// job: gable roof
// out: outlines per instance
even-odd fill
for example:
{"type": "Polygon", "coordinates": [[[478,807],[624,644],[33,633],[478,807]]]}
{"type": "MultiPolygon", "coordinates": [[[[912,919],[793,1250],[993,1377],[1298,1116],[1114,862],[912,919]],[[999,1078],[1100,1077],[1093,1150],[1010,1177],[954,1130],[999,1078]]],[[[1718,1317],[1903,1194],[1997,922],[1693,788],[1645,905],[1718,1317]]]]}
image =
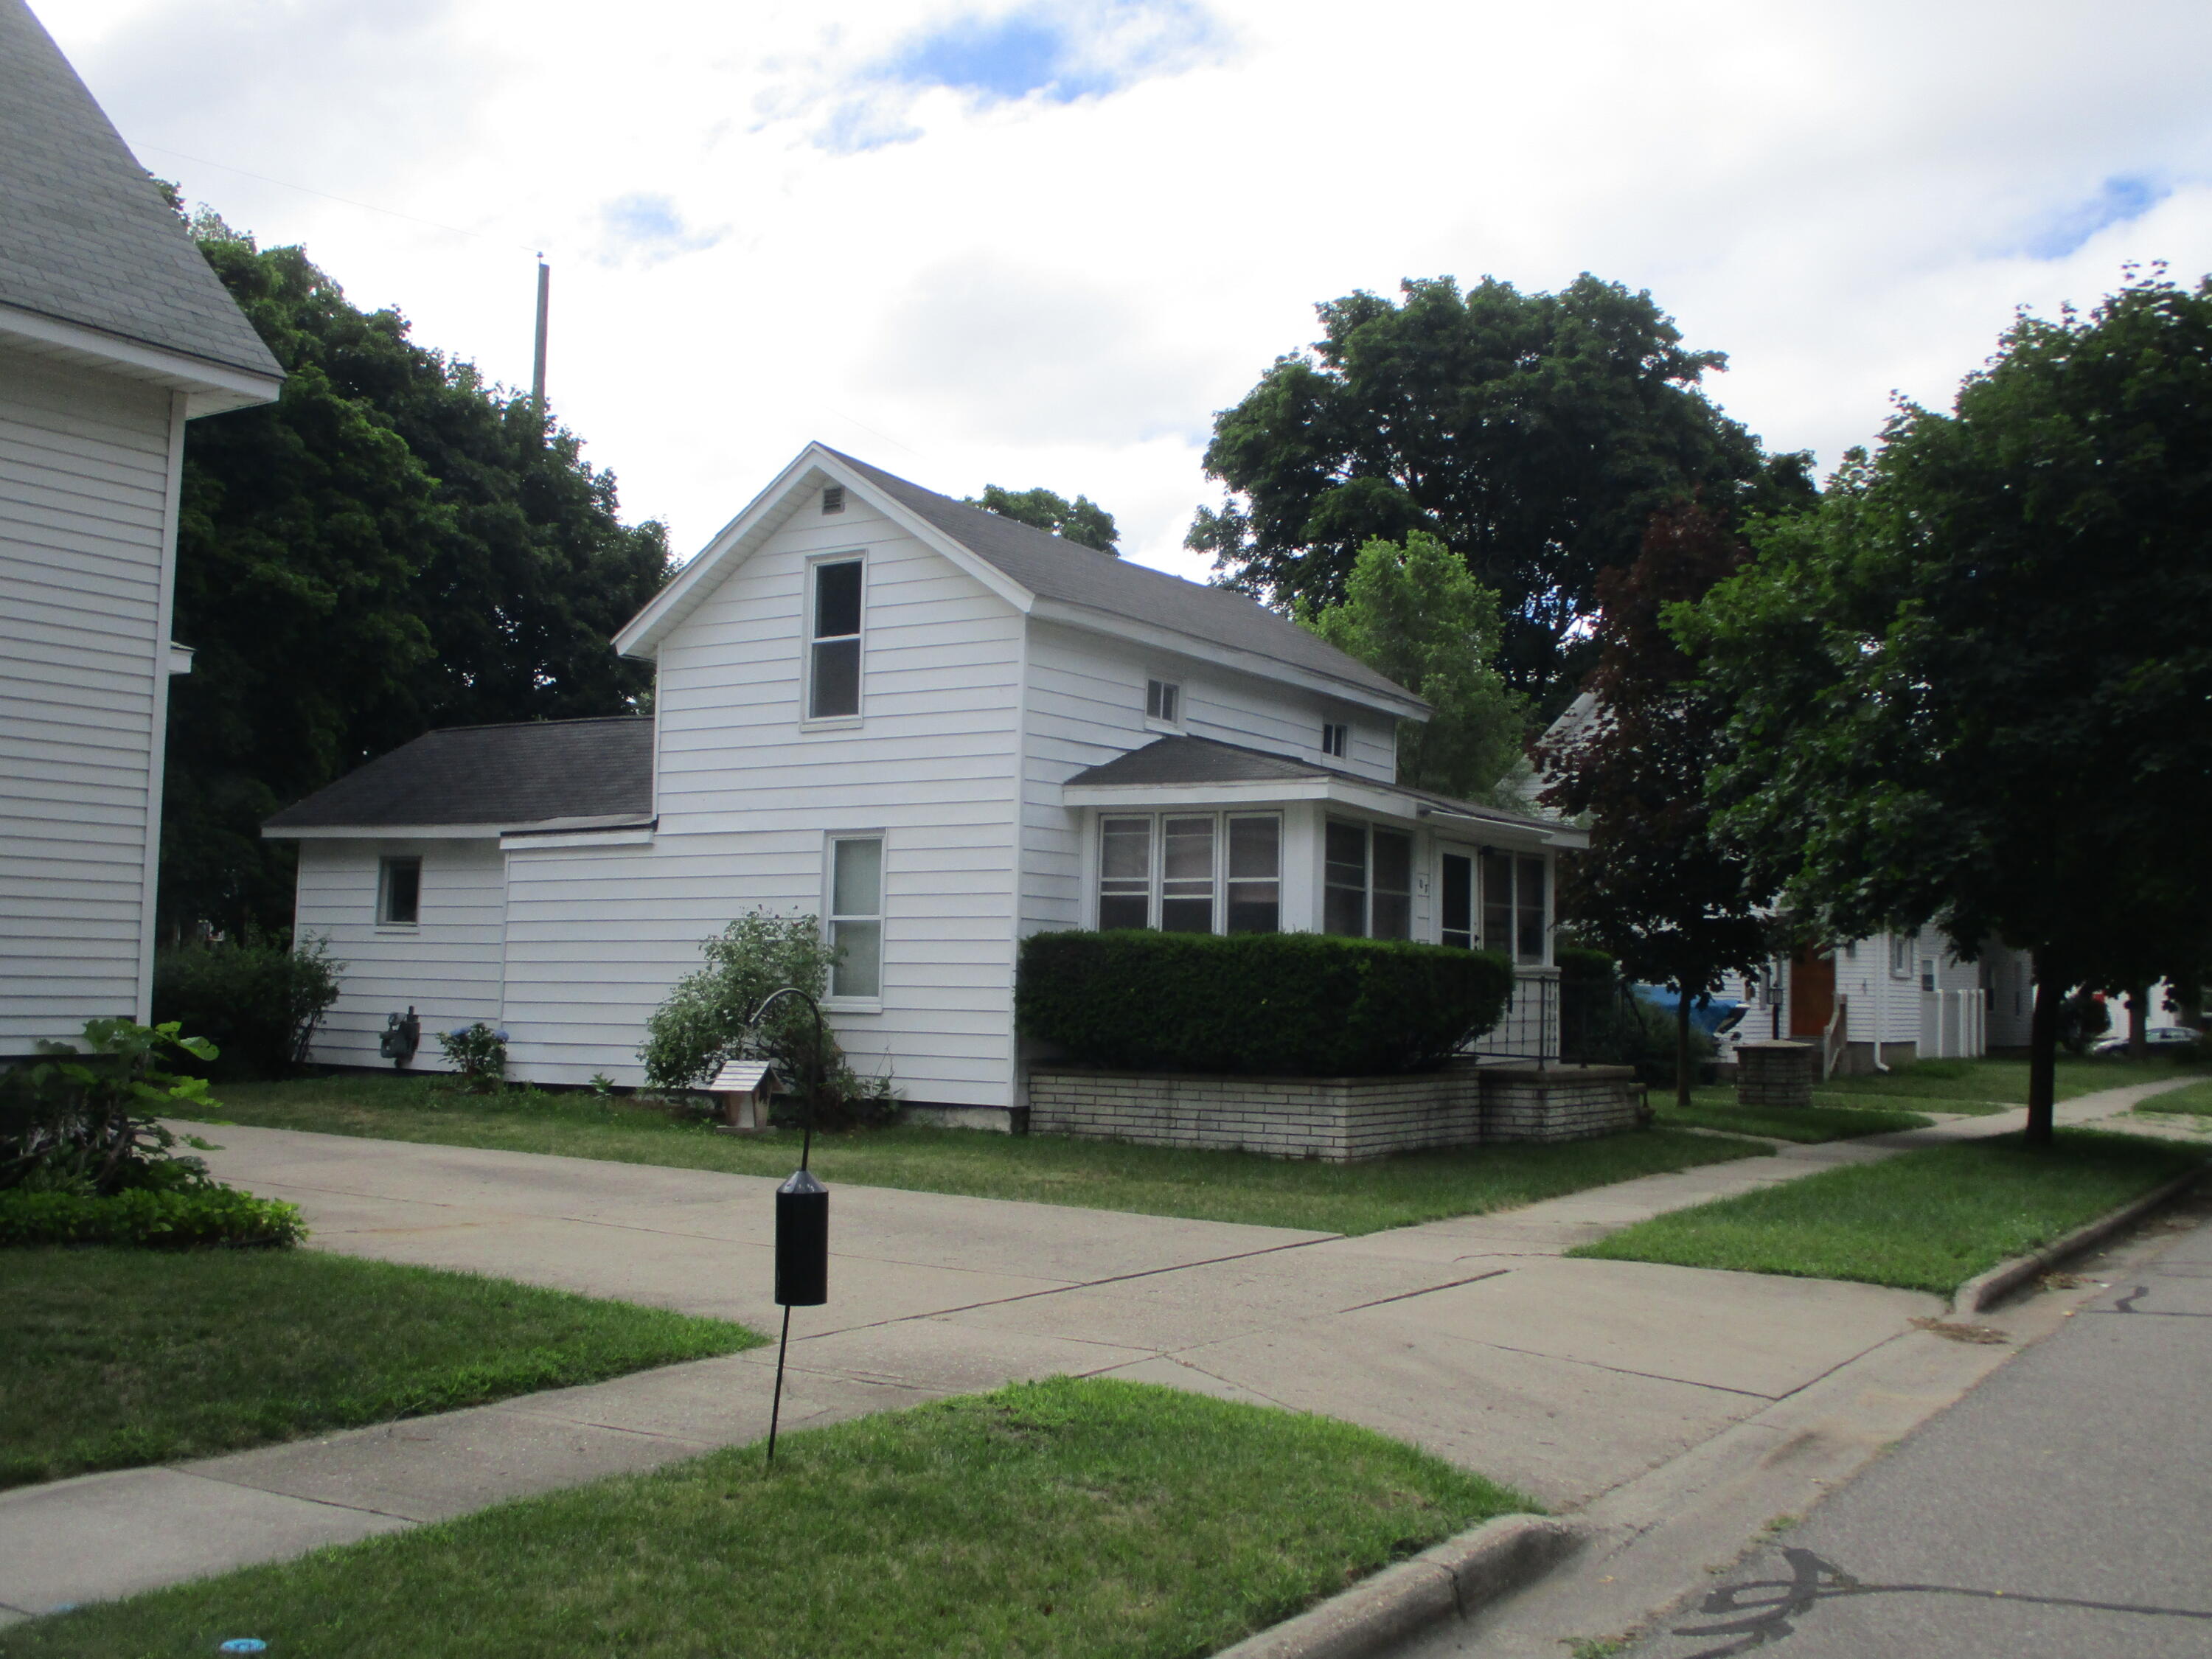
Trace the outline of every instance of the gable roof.
{"type": "Polygon", "coordinates": [[[283,371],[77,75],[23,0],[0,0],[0,304],[259,377],[279,378],[283,371]]]}
{"type": "Polygon", "coordinates": [[[1293,678],[1355,702],[1423,719],[1430,708],[1413,693],[1248,596],[1158,571],[951,499],[817,442],[809,447],[617,635],[617,647],[628,654],[648,654],[664,635],[790,514],[794,500],[823,478],[860,490],[1027,613],[1070,623],[1154,637],[1188,654],[1251,672],[1293,678]]]}
{"type": "Polygon", "coordinates": [[[648,716],[615,717],[435,729],[369,763],[265,821],[264,832],[278,836],[301,830],[464,826],[499,828],[577,817],[639,823],[653,811],[653,720],[648,716]]]}
{"type": "Polygon", "coordinates": [[[1582,832],[1555,819],[1529,817],[1462,800],[1439,793],[1377,781],[1314,762],[1193,736],[1166,736],[1066,778],[1063,788],[1124,787],[1329,781],[1407,799],[1425,816],[1428,811],[1507,829],[1540,831],[1559,845],[1580,845],[1582,832]]]}

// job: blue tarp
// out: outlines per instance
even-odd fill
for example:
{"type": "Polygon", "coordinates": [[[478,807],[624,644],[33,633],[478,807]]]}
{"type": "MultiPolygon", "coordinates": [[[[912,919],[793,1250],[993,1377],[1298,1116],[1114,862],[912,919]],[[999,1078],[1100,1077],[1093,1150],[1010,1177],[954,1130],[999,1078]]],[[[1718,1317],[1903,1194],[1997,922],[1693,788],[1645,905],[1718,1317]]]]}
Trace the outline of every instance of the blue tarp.
{"type": "MultiPolygon", "coordinates": [[[[1729,1029],[1741,1020],[1748,1006],[1739,999],[1715,997],[1704,1001],[1692,1000],[1691,1018],[1692,1025],[1711,1037],[1729,1029]]],[[[1675,1012],[1680,999],[1678,992],[1668,988],[1639,983],[1632,988],[1638,998],[1672,1016],[1675,1012]]]]}

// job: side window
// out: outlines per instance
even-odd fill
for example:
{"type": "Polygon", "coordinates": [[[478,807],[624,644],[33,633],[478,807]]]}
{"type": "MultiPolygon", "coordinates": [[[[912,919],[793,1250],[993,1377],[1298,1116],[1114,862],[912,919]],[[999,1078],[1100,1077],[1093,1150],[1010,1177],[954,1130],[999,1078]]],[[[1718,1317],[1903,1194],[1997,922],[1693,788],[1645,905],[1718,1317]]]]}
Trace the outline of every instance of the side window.
{"type": "Polygon", "coordinates": [[[1152,819],[1148,817],[1113,817],[1102,819],[1101,884],[1097,926],[1102,930],[1142,928],[1151,925],[1150,902],[1152,882],[1152,819]]]}
{"type": "Polygon", "coordinates": [[[1913,969],[1913,936],[1893,933],[1889,938],[1889,972],[1893,977],[1902,979],[1911,978],[1913,969]]]}
{"type": "Polygon", "coordinates": [[[1279,817],[1255,815],[1230,817],[1228,823],[1228,878],[1226,931],[1231,933],[1280,932],[1281,823],[1279,817]]]}
{"type": "Polygon", "coordinates": [[[1516,956],[1520,962],[1541,964],[1546,956],[1546,866],[1542,858],[1525,857],[1519,859],[1516,896],[1517,924],[1516,956]]]}
{"type": "Polygon", "coordinates": [[[1411,937],[1413,840],[1410,835],[1376,828],[1371,831],[1373,877],[1369,933],[1370,937],[1383,939],[1406,939],[1411,937]]]}
{"type": "Polygon", "coordinates": [[[1480,854],[1482,908],[1481,945],[1486,949],[1504,954],[1510,960],[1514,957],[1513,858],[1508,854],[1485,848],[1480,854]]]}
{"type": "Polygon", "coordinates": [[[880,997],[883,919],[883,841],[873,837],[836,838],[832,844],[829,917],[830,943],[842,954],[832,970],[830,993],[833,997],[872,998],[880,997]]]}
{"type": "Polygon", "coordinates": [[[393,856],[380,860],[376,920],[381,926],[413,927],[419,924],[422,860],[419,856],[393,856]]]}
{"type": "Polygon", "coordinates": [[[1367,847],[1365,831],[1363,825],[1329,821],[1325,829],[1323,932],[1331,935],[1360,937],[1365,934],[1365,900],[1367,880],[1367,847]]]}
{"type": "Polygon", "coordinates": [[[1348,735],[1349,728],[1347,724],[1329,722],[1322,726],[1322,750],[1326,755],[1336,757],[1345,757],[1348,751],[1348,735]]]}
{"type": "Polygon", "coordinates": [[[1440,942],[1446,945],[1467,950],[1474,944],[1474,866],[1472,859],[1463,854],[1446,853],[1441,855],[1440,942]]]}
{"type": "Polygon", "coordinates": [[[817,720],[855,716],[860,712],[860,680],[863,561],[853,559],[813,565],[807,719],[817,720]]]}
{"type": "Polygon", "coordinates": [[[1167,817],[1162,822],[1162,870],[1160,927],[1165,932],[1211,933],[1213,929],[1216,861],[1214,816],[1167,817]]]}
{"type": "Polygon", "coordinates": [[[1181,686],[1176,683],[1154,679],[1147,681],[1146,702],[1146,720],[1172,726],[1180,725],[1182,719],[1181,686]]]}

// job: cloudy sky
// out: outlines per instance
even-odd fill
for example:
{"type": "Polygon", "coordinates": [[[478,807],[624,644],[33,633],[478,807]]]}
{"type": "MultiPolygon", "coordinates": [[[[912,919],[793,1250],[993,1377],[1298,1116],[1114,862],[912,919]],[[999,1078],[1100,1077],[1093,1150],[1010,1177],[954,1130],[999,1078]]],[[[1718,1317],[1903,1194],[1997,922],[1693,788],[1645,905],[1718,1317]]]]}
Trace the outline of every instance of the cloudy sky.
{"type": "Polygon", "coordinates": [[[1088,494],[1117,514],[1130,555],[1193,576],[1206,566],[1179,546],[1194,507],[1218,497],[1200,464],[1212,412],[1236,401],[1274,357],[1313,338],[1315,301],[1438,273],[1550,289],[1585,270],[1652,292],[1694,345],[1730,354],[1711,393],[1775,448],[1813,448],[1825,468],[1879,428],[1893,391],[1943,404],[2020,305],[2094,304],[2130,261],[2165,260],[2190,280],[2212,269],[2212,6],[2151,0],[2057,5],[2021,0],[1559,5],[1162,0],[1017,4],[699,4],[665,0],[32,0],[143,161],[267,243],[299,241],[363,306],[398,305],[422,341],[527,384],[536,249],[554,265],[551,402],[620,482],[626,516],[663,518],[688,557],[811,436],[955,495],[992,483],[1088,494]]]}

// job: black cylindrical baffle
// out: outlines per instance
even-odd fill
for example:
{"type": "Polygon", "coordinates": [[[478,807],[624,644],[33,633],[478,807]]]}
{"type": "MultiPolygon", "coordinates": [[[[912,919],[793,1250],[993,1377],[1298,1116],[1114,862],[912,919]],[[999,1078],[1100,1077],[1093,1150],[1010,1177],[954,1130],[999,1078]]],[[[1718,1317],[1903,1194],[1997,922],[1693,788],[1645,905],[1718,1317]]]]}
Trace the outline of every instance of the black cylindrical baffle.
{"type": "Polygon", "coordinates": [[[775,1301],[784,1307],[823,1305],[827,1300],[828,1214],[829,1192],[808,1170],[796,1171],[776,1192],[775,1208],[775,1301]]]}

